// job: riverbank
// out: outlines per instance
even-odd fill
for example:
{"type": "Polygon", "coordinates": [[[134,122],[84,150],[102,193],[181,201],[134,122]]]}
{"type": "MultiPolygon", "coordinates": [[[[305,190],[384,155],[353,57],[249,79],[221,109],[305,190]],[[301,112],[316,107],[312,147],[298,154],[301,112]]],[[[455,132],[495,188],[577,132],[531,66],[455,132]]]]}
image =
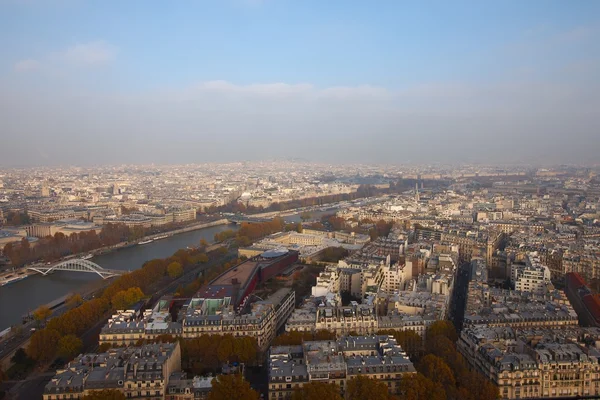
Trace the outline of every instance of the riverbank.
{"type": "MultiPolygon", "coordinates": [[[[146,236],[135,242],[122,242],[115,245],[107,246],[81,253],[68,256],[56,262],[57,263],[67,259],[83,257],[88,255],[95,256],[107,254],[114,251],[138,245],[140,242],[144,242],[148,243],[170,237],[176,235],[197,230],[218,226],[225,225],[229,223],[227,219],[220,219],[215,221],[198,223],[166,232],[146,236]]],[[[19,274],[25,274],[24,279],[37,272],[28,269],[28,267],[45,265],[42,263],[34,263],[34,264],[9,271],[4,273],[0,273],[0,287],[5,286],[1,283],[8,277],[19,274]]]]}
{"type": "MultiPolygon", "coordinates": [[[[22,320],[22,316],[32,312],[41,305],[47,304],[69,293],[79,293],[94,289],[97,285],[101,285],[105,282],[95,273],[58,271],[52,274],[46,275],[36,274],[18,282],[0,288],[0,330],[13,325],[20,324],[22,320]]],[[[221,225],[222,221],[212,221],[209,223],[197,224],[187,227],[186,231],[143,245],[133,245],[102,251],[97,251],[90,261],[106,269],[129,271],[134,271],[150,260],[169,257],[178,250],[190,247],[197,247],[202,241],[213,242],[215,234],[224,230],[239,228],[234,225],[221,225]],[[213,225],[206,228],[207,224],[213,225]]]]}

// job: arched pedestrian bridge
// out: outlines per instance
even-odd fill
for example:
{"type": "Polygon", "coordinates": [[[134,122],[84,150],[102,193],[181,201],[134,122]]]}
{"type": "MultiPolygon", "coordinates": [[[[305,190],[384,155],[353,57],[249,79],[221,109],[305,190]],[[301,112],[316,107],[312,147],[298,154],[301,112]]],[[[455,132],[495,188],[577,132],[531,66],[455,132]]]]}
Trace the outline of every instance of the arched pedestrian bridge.
{"type": "Polygon", "coordinates": [[[57,271],[80,272],[95,273],[104,279],[106,279],[121,275],[127,272],[122,270],[113,270],[105,269],[94,263],[88,260],[80,259],[71,259],[49,266],[32,266],[27,269],[35,271],[45,276],[52,272],[57,271]]]}

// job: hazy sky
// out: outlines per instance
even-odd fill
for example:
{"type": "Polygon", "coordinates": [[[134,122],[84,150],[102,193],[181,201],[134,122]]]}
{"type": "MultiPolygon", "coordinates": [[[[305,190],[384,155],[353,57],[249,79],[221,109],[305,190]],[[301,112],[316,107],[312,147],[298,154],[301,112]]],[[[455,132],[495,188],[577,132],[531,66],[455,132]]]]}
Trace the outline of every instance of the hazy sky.
{"type": "Polygon", "coordinates": [[[99,1],[71,0],[0,0],[0,166],[27,165],[145,163],[180,163],[297,157],[315,161],[400,163],[447,162],[598,162],[600,151],[600,0],[476,1],[253,0],[99,1]]]}

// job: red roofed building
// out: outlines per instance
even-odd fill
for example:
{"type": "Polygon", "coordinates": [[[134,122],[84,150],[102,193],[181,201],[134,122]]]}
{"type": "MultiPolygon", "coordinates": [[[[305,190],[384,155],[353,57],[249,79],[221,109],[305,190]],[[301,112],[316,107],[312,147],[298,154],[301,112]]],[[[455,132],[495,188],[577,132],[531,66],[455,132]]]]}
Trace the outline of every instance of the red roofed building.
{"type": "Polygon", "coordinates": [[[578,316],[580,325],[585,326],[600,327],[600,294],[593,294],[581,276],[577,273],[572,272],[566,274],[565,279],[566,287],[565,291],[571,304],[578,316]]]}

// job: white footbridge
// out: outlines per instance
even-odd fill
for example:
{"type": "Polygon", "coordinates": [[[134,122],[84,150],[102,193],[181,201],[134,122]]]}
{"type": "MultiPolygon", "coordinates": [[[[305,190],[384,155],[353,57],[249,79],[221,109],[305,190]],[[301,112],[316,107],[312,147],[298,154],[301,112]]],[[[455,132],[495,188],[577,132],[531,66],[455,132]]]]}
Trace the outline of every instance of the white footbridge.
{"type": "Polygon", "coordinates": [[[106,279],[121,275],[127,272],[122,270],[112,270],[103,268],[91,261],[83,259],[71,259],[49,266],[33,266],[26,268],[39,273],[45,276],[55,271],[80,272],[94,273],[98,275],[103,279],[106,279]]]}

